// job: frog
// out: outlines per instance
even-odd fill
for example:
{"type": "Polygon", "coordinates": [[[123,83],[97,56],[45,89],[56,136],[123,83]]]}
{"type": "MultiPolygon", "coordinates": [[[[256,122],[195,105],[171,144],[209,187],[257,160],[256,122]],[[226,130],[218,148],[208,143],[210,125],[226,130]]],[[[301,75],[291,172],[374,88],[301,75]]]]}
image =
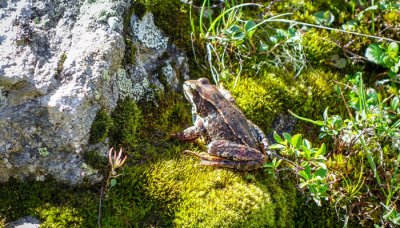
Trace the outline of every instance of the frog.
{"type": "Polygon", "coordinates": [[[269,143],[262,130],[256,125],[246,118],[239,108],[236,105],[231,94],[226,90],[211,84],[207,78],[202,78],[195,80],[188,80],[183,83],[183,92],[185,97],[191,105],[192,109],[192,119],[193,125],[180,132],[173,134],[176,139],[183,141],[193,141],[199,138],[204,138],[207,145],[207,152],[197,152],[189,150],[185,150],[184,152],[195,156],[201,159],[200,165],[212,166],[236,169],[237,170],[253,170],[259,168],[266,162],[267,158],[270,153],[268,147],[269,143]]]}

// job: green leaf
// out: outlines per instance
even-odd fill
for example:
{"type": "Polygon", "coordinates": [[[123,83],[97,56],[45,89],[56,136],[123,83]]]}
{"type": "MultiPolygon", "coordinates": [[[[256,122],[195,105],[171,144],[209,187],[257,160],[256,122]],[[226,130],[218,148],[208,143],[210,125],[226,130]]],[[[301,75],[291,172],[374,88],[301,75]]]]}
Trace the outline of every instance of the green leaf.
{"type": "Polygon", "coordinates": [[[324,110],[323,117],[325,121],[328,119],[328,111],[329,107],[328,107],[324,110]]]}
{"type": "Polygon", "coordinates": [[[266,168],[273,168],[274,166],[275,165],[271,162],[267,162],[269,163],[265,163],[263,167],[266,168]]]}
{"type": "Polygon", "coordinates": [[[341,58],[333,65],[337,68],[342,69],[346,67],[347,63],[346,59],[342,58],[341,58]]]}
{"type": "Polygon", "coordinates": [[[310,180],[312,176],[311,175],[311,170],[309,166],[305,166],[307,167],[305,169],[300,171],[299,174],[302,178],[303,176],[303,179],[308,180],[310,180]]]}
{"type": "Polygon", "coordinates": [[[306,160],[310,160],[311,158],[311,150],[307,148],[307,147],[303,145],[302,147],[303,153],[302,153],[304,157],[306,160]]]}
{"type": "Polygon", "coordinates": [[[321,24],[330,25],[334,20],[334,15],[329,11],[319,11],[314,14],[317,24],[321,24]]]}
{"type": "Polygon", "coordinates": [[[279,150],[287,148],[286,147],[286,146],[279,144],[274,144],[270,146],[269,145],[269,149],[274,150],[279,150]]]}
{"type": "Polygon", "coordinates": [[[317,176],[322,178],[326,178],[325,177],[327,173],[327,170],[322,168],[318,169],[314,174],[314,177],[318,177],[317,176]]]}
{"type": "Polygon", "coordinates": [[[278,135],[276,131],[274,131],[273,136],[276,142],[278,143],[282,143],[283,141],[283,139],[278,135]]]}
{"type": "Polygon", "coordinates": [[[116,179],[111,179],[110,185],[112,186],[110,187],[114,187],[117,183],[116,179]]]}
{"type": "Polygon", "coordinates": [[[291,142],[291,143],[294,147],[299,148],[302,144],[302,138],[301,134],[297,134],[293,136],[292,135],[291,142]]]}
{"type": "Polygon", "coordinates": [[[248,32],[252,30],[253,30],[253,29],[256,25],[256,23],[254,21],[250,20],[248,21],[246,21],[245,26],[245,31],[248,32]]]}
{"type": "Polygon", "coordinates": [[[317,164],[319,164],[317,165],[323,169],[327,170],[327,168],[326,164],[322,162],[318,162],[317,164]]]}
{"type": "Polygon", "coordinates": [[[275,167],[276,168],[281,164],[282,160],[283,159],[280,159],[276,162],[275,167]]]}
{"type": "Polygon", "coordinates": [[[377,104],[379,100],[378,99],[378,95],[376,91],[377,90],[372,89],[374,88],[369,88],[366,92],[369,99],[368,98],[369,102],[373,101],[373,104],[377,104]]]}
{"type": "Polygon", "coordinates": [[[261,52],[267,52],[269,50],[269,46],[267,44],[261,43],[260,42],[260,46],[259,44],[257,51],[260,53],[261,52]]]}
{"type": "Polygon", "coordinates": [[[323,126],[324,125],[324,121],[316,121],[303,117],[299,116],[291,111],[289,109],[288,111],[289,113],[296,118],[297,118],[304,121],[312,123],[319,126],[323,126]]]}
{"type": "Polygon", "coordinates": [[[400,57],[398,61],[394,66],[393,66],[389,69],[395,73],[395,74],[399,72],[400,66],[400,57]]]}
{"type": "Polygon", "coordinates": [[[365,9],[364,11],[374,11],[378,9],[378,6],[376,5],[372,5],[374,6],[371,6],[365,9]]]}
{"type": "Polygon", "coordinates": [[[384,55],[381,61],[385,67],[389,68],[395,66],[396,63],[394,58],[391,57],[385,54],[384,55]]]}
{"type": "Polygon", "coordinates": [[[398,106],[399,102],[399,97],[398,96],[394,97],[391,101],[391,106],[392,110],[396,110],[398,106]]]}
{"type": "Polygon", "coordinates": [[[388,47],[387,50],[388,55],[393,58],[396,58],[398,54],[399,48],[399,47],[398,43],[394,42],[391,42],[388,47]]]}
{"type": "Polygon", "coordinates": [[[320,155],[324,155],[326,152],[326,144],[325,146],[324,142],[315,154],[314,158],[315,157],[316,158],[320,155]]]}
{"type": "Polygon", "coordinates": [[[289,142],[290,144],[291,142],[291,137],[292,139],[291,135],[285,132],[282,134],[284,136],[285,140],[289,142]]]}
{"type": "Polygon", "coordinates": [[[301,182],[299,186],[301,188],[303,188],[309,184],[305,181],[303,180],[301,180],[301,182]]]}
{"type": "Polygon", "coordinates": [[[333,54],[331,57],[331,61],[333,61],[334,62],[339,60],[340,58],[338,54],[333,54]]]}
{"type": "Polygon", "coordinates": [[[397,128],[400,127],[400,120],[396,121],[391,127],[393,128],[397,128]]]}
{"type": "Polygon", "coordinates": [[[312,143],[306,139],[304,139],[303,142],[303,144],[306,148],[311,149],[312,147],[312,143]]]}
{"type": "Polygon", "coordinates": [[[377,64],[381,64],[380,59],[383,53],[381,49],[378,45],[379,44],[371,44],[366,50],[365,56],[368,60],[377,64]]]}
{"type": "Polygon", "coordinates": [[[236,40],[243,40],[245,36],[245,34],[242,28],[237,25],[233,25],[228,29],[227,29],[225,33],[230,36],[231,39],[236,40]]]}
{"type": "Polygon", "coordinates": [[[334,16],[330,11],[326,11],[324,14],[325,21],[326,25],[328,25],[332,24],[334,20],[334,16]]]}

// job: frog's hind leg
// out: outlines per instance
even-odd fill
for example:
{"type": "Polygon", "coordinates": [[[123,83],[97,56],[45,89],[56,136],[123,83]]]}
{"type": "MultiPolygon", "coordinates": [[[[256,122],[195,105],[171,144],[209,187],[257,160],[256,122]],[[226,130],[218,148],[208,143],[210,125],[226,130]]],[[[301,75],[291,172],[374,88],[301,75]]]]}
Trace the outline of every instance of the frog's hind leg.
{"type": "Polygon", "coordinates": [[[255,169],[261,166],[266,161],[266,156],[260,151],[251,147],[231,141],[227,140],[215,140],[208,145],[208,153],[200,152],[201,153],[186,150],[185,153],[188,153],[198,157],[201,159],[201,165],[216,166],[236,169],[241,170],[248,170],[255,169]]]}
{"type": "Polygon", "coordinates": [[[219,157],[210,155],[210,154],[203,152],[196,152],[188,150],[185,150],[182,152],[193,155],[200,158],[202,162],[203,161],[221,161],[226,159],[219,157]]]}
{"type": "Polygon", "coordinates": [[[250,170],[255,169],[261,166],[263,164],[258,161],[240,161],[242,162],[229,160],[228,159],[216,156],[211,155],[204,152],[200,153],[188,150],[185,150],[184,153],[187,153],[195,156],[200,158],[201,160],[200,165],[222,167],[241,170],[250,170]]]}
{"type": "Polygon", "coordinates": [[[224,159],[226,160],[217,161],[201,160],[200,165],[212,166],[221,167],[239,170],[253,170],[258,168],[262,166],[263,163],[261,163],[257,161],[253,161],[239,162],[228,160],[224,159]]]}
{"type": "Polygon", "coordinates": [[[243,144],[240,144],[232,141],[226,140],[216,140],[209,143],[208,148],[208,153],[213,156],[220,157],[233,161],[242,162],[252,161],[261,162],[265,162],[266,158],[262,151],[256,149],[243,144]]]}

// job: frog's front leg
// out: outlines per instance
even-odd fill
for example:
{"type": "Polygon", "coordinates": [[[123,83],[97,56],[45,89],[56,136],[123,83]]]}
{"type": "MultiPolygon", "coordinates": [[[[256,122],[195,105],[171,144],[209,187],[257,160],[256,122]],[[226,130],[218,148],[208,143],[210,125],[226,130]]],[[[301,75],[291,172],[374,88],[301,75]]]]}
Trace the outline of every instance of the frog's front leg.
{"type": "Polygon", "coordinates": [[[204,134],[204,122],[202,118],[198,117],[197,117],[194,122],[194,126],[188,128],[181,132],[176,133],[172,135],[175,138],[181,141],[192,141],[197,139],[204,134]]]}
{"type": "Polygon", "coordinates": [[[216,166],[222,167],[231,168],[242,170],[250,170],[258,168],[265,163],[266,157],[263,153],[256,149],[249,147],[245,145],[230,141],[226,140],[215,140],[208,145],[208,153],[199,153],[187,150],[184,152],[189,153],[201,158],[201,165],[216,166]]]}

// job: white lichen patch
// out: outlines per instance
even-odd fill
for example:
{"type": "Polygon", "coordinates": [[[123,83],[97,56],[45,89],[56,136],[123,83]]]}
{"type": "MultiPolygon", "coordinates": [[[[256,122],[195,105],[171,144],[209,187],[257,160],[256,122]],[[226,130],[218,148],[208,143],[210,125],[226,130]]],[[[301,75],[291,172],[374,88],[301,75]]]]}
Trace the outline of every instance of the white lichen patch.
{"type": "Polygon", "coordinates": [[[93,175],[97,173],[97,170],[93,168],[89,165],[85,163],[84,164],[83,162],[81,167],[83,171],[85,176],[87,175],[89,176],[93,175]]]}
{"type": "Polygon", "coordinates": [[[174,86],[172,87],[177,88],[179,85],[179,81],[177,77],[176,73],[174,69],[170,63],[171,62],[167,61],[165,66],[162,68],[162,72],[166,78],[168,84],[174,86]]]}
{"type": "Polygon", "coordinates": [[[102,73],[102,78],[106,81],[110,81],[110,79],[111,79],[109,74],[109,70],[104,70],[102,73]]]}
{"type": "Polygon", "coordinates": [[[164,36],[162,32],[159,28],[158,29],[154,23],[153,13],[149,12],[142,17],[143,18],[139,20],[135,14],[131,18],[131,22],[132,30],[137,39],[142,43],[145,47],[160,50],[165,50],[167,46],[168,40],[168,38],[164,36]]]}
{"type": "Polygon", "coordinates": [[[123,97],[127,95],[131,94],[132,88],[132,82],[128,77],[126,71],[123,69],[118,69],[117,74],[117,87],[118,85],[119,94],[123,97]]]}
{"type": "Polygon", "coordinates": [[[148,89],[150,85],[150,83],[146,77],[145,77],[141,80],[143,81],[138,82],[133,85],[132,90],[133,96],[136,101],[140,100],[144,95],[148,89]]]}

